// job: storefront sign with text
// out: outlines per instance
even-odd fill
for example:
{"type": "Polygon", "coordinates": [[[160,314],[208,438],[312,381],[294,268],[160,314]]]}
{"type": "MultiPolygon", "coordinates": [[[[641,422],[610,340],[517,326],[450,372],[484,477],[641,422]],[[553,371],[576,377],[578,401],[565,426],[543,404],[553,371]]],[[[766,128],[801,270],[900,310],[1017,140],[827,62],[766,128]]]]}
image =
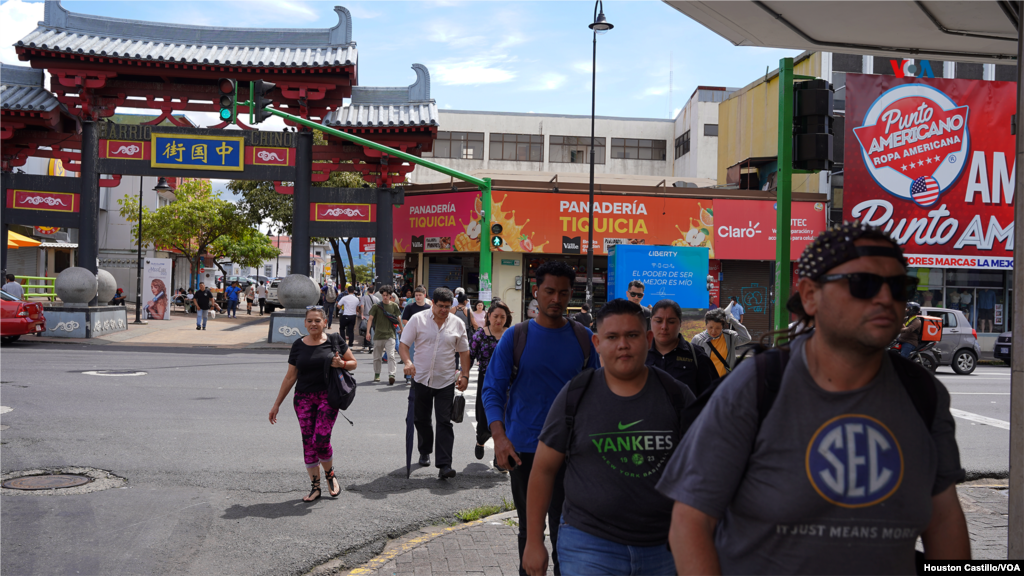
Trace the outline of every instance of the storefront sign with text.
{"type": "Polygon", "coordinates": [[[890,76],[847,74],[847,152],[845,160],[844,217],[883,227],[901,244],[912,266],[1005,269],[1012,268],[1013,234],[1013,204],[1015,173],[1015,141],[1010,129],[1011,116],[1015,113],[1016,93],[1015,83],[952,79],[901,79],[890,76]]]}
{"type": "MultiPolygon", "coordinates": [[[[777,215],[775,202],[770,201],[716,199],[714,203],[715,215],[715,237],[716,257],[720,259],[737,260],[774,260],[776,256],[776,233],[777,215]]],[[[826,228],[826,217],[823,203],[792,202],[790,260],[797,260],[806,246],[826,228]]]]}

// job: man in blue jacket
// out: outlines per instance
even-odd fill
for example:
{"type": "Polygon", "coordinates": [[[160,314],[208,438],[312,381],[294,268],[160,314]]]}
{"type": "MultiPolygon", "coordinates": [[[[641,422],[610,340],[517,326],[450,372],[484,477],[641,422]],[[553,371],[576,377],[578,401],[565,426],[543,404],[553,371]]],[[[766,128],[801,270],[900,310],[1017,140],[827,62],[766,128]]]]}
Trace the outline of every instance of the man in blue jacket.
{"type": "MultiPolygon", "coordinates": [[[[564,317],[577,275],[566,262],[554,260],[541,265],[536,272],[537,287],[534,296],[540,305],[537,317],[505,332],[490,359],[482,393],[485,411],[493,439],[497,465],[510,471],[512,494],[519,518],[520,575],[525,576],[526,572],[522,569],[522,557],[527,537],[526,499],[528,482],[538,444],[538,437],[554,399],[568,381],[588,367],[595,368],[599,366],[598,354],[594,348],[590,330],[564,317]],[[517,331],[523,339],[528,333],[513,381],[514,352],[517,331]]],[[[558,475],[548,512],[548,523],[553,549],[555,549],[564,496],[561,488],[564,466],[558,475]]],[[[557,554],[552,554],[554,574],[560,574],[557,554]]]]}

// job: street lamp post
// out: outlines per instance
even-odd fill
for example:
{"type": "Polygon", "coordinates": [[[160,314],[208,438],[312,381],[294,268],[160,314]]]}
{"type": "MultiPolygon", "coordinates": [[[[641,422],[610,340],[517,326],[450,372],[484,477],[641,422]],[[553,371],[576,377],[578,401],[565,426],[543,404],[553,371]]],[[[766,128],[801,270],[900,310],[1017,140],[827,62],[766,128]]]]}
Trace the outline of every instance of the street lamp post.
{"type": "Polygon", "coordinates": [[[603,12],[603,0],[596,0],[594,11],[594,21],[589,26],[593,31],[592,89],[591,137],[590,142],[590,167],[589,190],[588,220],[587,274],[586,304],[593,311],[593,280],[594,260],[593,237],[595,161],[596,78],[596,59],[597,35],[602,34],[613,28],[612,24],[607,21],[603,12]]]}
{"type": "MultiPolygon", "coordinates": [[[[142,305],[141,301],[143,257],[142,256],[142,217],[143,195],[143,177],[140,176],[139,207],[137,244],[137,278],[136,311],[134,324],[145,324],[141,319],[141,311],[142,305]]],[[[154,191],[159,193],[170,189],[165,178],[160,177],[154,191]]]]}

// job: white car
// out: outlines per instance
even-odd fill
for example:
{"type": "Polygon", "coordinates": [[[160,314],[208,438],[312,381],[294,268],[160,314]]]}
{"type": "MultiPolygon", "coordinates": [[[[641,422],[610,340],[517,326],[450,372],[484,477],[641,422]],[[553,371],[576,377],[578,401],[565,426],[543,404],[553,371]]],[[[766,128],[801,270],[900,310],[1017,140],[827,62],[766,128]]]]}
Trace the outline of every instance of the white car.
{"type": "Polygon", "coordinates": [[[265,313],[271,313],[278,308],[283,308],[279,301],[277,293],[280,280],[275,278],[268,287],[265,305],[265,313]]]}

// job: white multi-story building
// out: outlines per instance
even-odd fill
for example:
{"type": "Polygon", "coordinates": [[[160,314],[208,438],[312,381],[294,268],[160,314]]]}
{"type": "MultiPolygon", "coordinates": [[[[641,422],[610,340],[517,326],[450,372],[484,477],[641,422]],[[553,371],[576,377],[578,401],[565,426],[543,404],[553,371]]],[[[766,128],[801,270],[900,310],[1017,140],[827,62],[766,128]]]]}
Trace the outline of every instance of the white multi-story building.
{"type": "MultiPolygon", "coordinates": [[[[591,116],[573,115],[440,110],[438,136],[432,151],[423,155],[465,173],[513,173],[533,172],[557,174],[589,174],[591,116]]],[[[678,140],[685,130],[702,130],[717,123],[717,105],[729,92],[726,88],[701,87],[676,119],[638,118],[597,116],[595,120],[594,161],[597,174],[664,178],[670,185],[680,179],[699,186],[713,186],[717,161],[717,150],[713,128],[708,128],[708,135],[694,139],[687,158],[676,157],[678,140]]],[[[412,182],[422,184],[442,182],[450,178],[442,174],[418,167],[409,175],[412,182]]]]}
{"type": "Polygon", "coordinates": [[[718,148],[718,108],[720,103],[737,90],[733,88],[699,86],[676,117],[674,123],[675,137],[673,147],[673,176],[716,180],[717,176],[718,148]]]}

